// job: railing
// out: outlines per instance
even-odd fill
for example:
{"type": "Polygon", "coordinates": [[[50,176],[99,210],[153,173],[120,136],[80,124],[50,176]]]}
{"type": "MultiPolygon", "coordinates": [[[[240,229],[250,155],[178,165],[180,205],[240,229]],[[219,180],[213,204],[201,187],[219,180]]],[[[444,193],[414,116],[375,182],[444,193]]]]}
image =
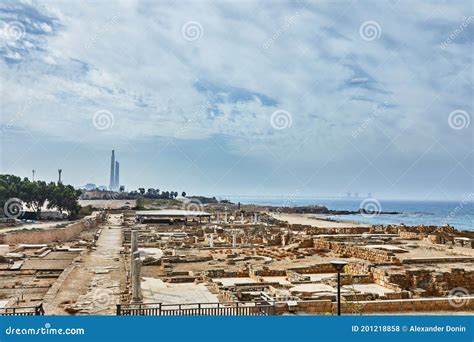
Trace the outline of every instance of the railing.
{"type": "Polygon", "coordinates": [[[44,311],[42,303],[36,306],[14,307],[0,308],[0,316],[33,316],[44,315],[44,311]]]}
{"type": "Polygon", "coordinates": [[[126,316],[142,315],[149,316],[155,315],[158,316],[265,316],[274,315],[275,307],[273,302],[226,302],[222,303],[203,303],[181,304],[144,303],[142,304],[118,304],[116,314],[126,316]]]}

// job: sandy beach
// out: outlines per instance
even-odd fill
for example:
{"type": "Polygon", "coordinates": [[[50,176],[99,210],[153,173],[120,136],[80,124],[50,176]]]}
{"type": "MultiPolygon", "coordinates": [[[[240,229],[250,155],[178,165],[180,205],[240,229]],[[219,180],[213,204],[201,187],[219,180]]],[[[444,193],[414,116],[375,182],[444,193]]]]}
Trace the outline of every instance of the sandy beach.
{"type": "Polygon", "coordinates": [[[292,224],[297,224],[310,225],[315,227],[326,228],[356,227],[367,227],[371,225],[353,222],[331,221],[325,220],[326,215],[309,214],[300,214],[272,213],[268,212],[267,214],[279,220],[286,221],[292,224]]]}

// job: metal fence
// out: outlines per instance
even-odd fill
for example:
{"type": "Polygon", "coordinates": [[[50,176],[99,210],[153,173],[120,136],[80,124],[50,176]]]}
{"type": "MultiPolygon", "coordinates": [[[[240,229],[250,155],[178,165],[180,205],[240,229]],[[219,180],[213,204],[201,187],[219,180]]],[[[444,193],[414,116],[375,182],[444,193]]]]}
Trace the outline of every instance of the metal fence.
{"type": "Polygon", "coordinates": [[[222,303],[202,303],[180,304],[147,303],[139,304],[118,304],[116,314],[124,316],[130,316],[141,315],[150,316],[154,315],[159,316],[265,316],[274,315],[275,311],[274,303],[270,302],[226,302],[222,303]]]}
{"type": "Polygon", "coordinates": [[[8,307],[0,308],[0,316],[33,316],[44,315],[44,311],[42,303],[36,306],[12,307],[8,307]]]}

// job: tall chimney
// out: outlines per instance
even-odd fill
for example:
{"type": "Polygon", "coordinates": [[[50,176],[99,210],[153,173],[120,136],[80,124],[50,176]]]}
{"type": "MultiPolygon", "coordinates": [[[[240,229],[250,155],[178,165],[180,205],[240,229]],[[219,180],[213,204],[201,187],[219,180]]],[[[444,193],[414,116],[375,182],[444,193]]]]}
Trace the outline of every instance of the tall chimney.
{"type": "Polygon", "coordinates": [[[114,190],[115,186],[115,152],[116,151],[112,150],[111,160],[110,177],[109,190],[114,190]]]}
{"type": "Polygon", "coordinates": [[[116,161],[115,164],[115,189],[118,190],[120,186],[120,178],[119,180],[120,172],[120,165],[118,161],[116,161]]]}
{"type": "Polygon", "coordinates": [[[63,169],[58,169],[58,184],[61,184],[62,182],[61,178],[62,170],[63,169]]]}

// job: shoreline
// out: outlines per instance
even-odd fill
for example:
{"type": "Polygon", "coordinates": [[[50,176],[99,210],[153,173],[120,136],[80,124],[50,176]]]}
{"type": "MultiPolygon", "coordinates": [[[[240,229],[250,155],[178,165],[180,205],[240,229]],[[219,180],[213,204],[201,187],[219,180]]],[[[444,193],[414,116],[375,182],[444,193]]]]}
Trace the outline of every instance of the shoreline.
{"type": "Polygon", "coordinates": [[[266,214],[278,220],[285,221],[291,224],[296,224],[309,225],[314,227],[325,228],[336,228],[359,227],[371,227],[373,224],[368,224],[360,223],[353,221],[346,221],[332,220],[326,219],[333,215],[315,214],[308,214],[278,213],[266,212],[266,214]]]}

